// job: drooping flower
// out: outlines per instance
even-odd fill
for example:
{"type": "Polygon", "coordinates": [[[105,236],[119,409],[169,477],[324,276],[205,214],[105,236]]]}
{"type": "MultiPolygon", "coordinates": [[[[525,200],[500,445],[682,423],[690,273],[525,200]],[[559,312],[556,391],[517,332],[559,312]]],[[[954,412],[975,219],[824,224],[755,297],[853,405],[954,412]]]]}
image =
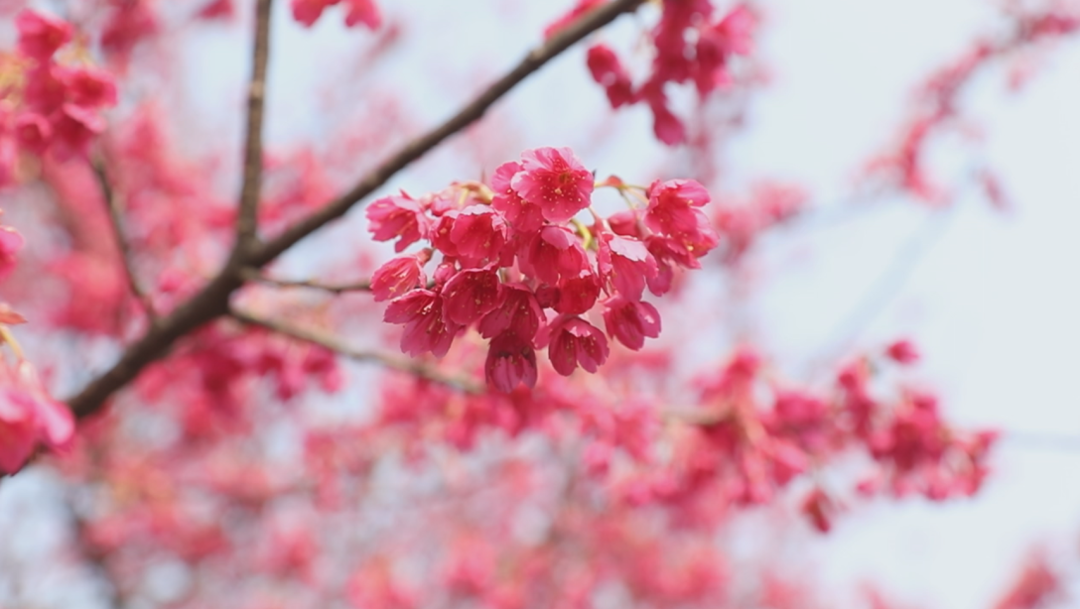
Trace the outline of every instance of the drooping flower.
{"type": "Polygon", "coordinates": [[[380,10],[373,0],[345,0],[347,11],[345,19],[345,23],[347,27],[353,27],[361,23],[370,30],[375,30],[379,28],[382,22],[382,16],[380,10]]]}
{"type": "Polygon", "coordinates": [[[711,200],[709,193],[701,184],[693,180],[670,180],[665,182],[655,182],[648,188],[649,204],[644,220],[647,227],[666,236],[674,237],[696,231],[699,225],[693,208],[702,207],[711,200]]]}
{"type": "Polygon", "coordinates": [[[483,317],[480,322],[478,328],[484,338],[491,338],[506,332],[514,332],[526,340],[532,342],[540,328],[544,315],[535,295],[529,288],[521,284],[504,284],[500,304],[483,317]]]}
{"type": "Polygon", "coordinates": [[[531,238],[519,260],[523,271],[550,285],[557,285],[562,277],[577,277],[588,265],[588,260],[580,241],[565,227],[550,225],[544,227],[531,238]]]}
{"type": "Polygon", "coordinates": [[[9,276],[14,269],[16,262],[16,254],[22,247],[24,243],[23,237],[13,228],[4,226],[0,226],[0,280],[4,279],[9,276]]]}
{"type": "Polygon", "coordinates": [[[98,68],[91,67],[63,68],[58,75],[59,80],[65,85],[69,102],[89,109],[115,106],[118,100],[118,94],[115,82],[111,74],[98,68]]]}
{"type": "Polygon", "coordinates": [[[902,339],[894,342],[887,347],[886,353],[888,357],[900,364],[904,365],[908,365],[916,363],[920,357],[918,350],[912,342],[906,339],[902,339]]]}
{"type": "Polygon", "coordinates": [[[336,3],[339,0],[292,0],[291,5],[292,11],[294,18],[306,27],[311,27],[318,19],[326,8],[336,3]]]}
{"type": "Polygon", "coordinates": [[[597,261],[600,272],[606,283],[612,285],[618,293],[632,300],[640,300],[648,280],[655,278],[659,272],[657,262],[644,243],[634,238],[620,236],[610,233],[603,233],[598,241],[597,261]]]}
{"type": "Polygon", "coordinates": [[[561,223],[569,220],[580,211],[589,206],[594,186],[594,176],[583,166],[570,149],[543,147],[522,153],[521,170],[512,177],[511,186],[523,199],[540,207],[543,217],[550,222],[561,223]]]}
{"type": "Polygon", "coordinates": [[[44,117],[35,112],[25,112],[17,117],[13,126],[14,135],[20,149],[38,155],[43,154],[49,145],[52,135],[52,126],[44,117]]]}
{"type": "Polygon", "coordinates": [[[18,30],[18,49],[24,54],[41,62],[48,61],[57,50],[72,39],[72,27],[63,20],[45,15],[26,8],[15,17],[15,24],[18,30]]]}
{"type": "Polygon", "coordinates": [[[67,103],[51,117],[53,132],[52,149],[57,158],[62,159],[86,155],[90,144],[93,137],[103,132],[106,126],[105,120],[94,111],[71,103],[67,103]]]}
{"type": "Polygon", "coordinates": [[[601,282],[598,276],[587,268],[576,277],[564,277],[558,286],[558,297],[551,307],[560,313],[576,315],[585,313],[593,307],[601,292],[601,282]]]}
{"type": "Polygon", "coordinates": [[[366,209],[366,215],[370,222],[369,230],[376,241],[388,241],[396,238],[395,251],[400,252],[413,243],[427,236],[430,222],[417,202],[403,192],[402,195],[385,197],[375,201],[366,209]]]}
{"type": "Polygon", "coordinates": [[[603,317],[608,334],[628,348],[636,351],[643,347],[645,338],[657,338],[661,330],[661,320],[657,309],[650,303],[627,299],[622,296],[617,296],[605,302],[603,317]]]}
{"type": "Polygon", "coordinates": [[[416,256],[404,256],[390,260],[374,272],[371,279],[370,288],[376,302],[392,299],[426,283],[426,279],[421,262],[416,256]]]}
{"type": "Polygon", "coordinates": [[[522,170],[522,165],[517,162],[507,162],[499,166],[495,171],[491,179],[491,187],[494,194],[491,204],[492,208],[502,213],[517,232],[524,233],[531,233],[539,229],[544,222],[544,218],[539,206],[523,199],[511,186],[514,175],[522,170]]]}
{"type": "Polygon", "coordinates": [[[587,55],[587,66],[594,80],[604,88],[612,109],[633,103],[634,97],[632,83],[628,73],[613,50],[605,44],[597,44],[589,48],[587,55]]]}
{"type": "Polygon", "coordinates": [[[74,417],[69,409],[49,396],[44,386],[29,363],[22,361],[12,367],[6,364],[0,364],[0,473],[14,473],[22,467],[39,444],[52,448],[63,448],[71,439],[74,433],[74,417]]]}
{"type": "Polygon", "coordinates": [[[466,266],[480,266],[500,261],[507,241],[507,227],[501,216],[485,206],[474,205],[465,208],[452,216],[448,214],[439,222],[440,232],[445,222],[451,224],[448,236],[454,247],[454,255],[466,266]],[[445,218],[452,218],[448,222],[445,218]]]}
{"type": "Polygon", "coordinates": [[[450,320],[463,326],[469,325],[481,319],[484,315],[498,307],[501,293],[501,283],[494,266],[477,269],[465,270],[458,273],[446,283],[441,292],[444,304],[444,315],[450,320]]]}
{"type": "Polygon", "coordinates": [[[406,325],[401,340],[402,351],[414,357],[429,352],[438,357],[444,356],[448,351],[461,326],[445,319],[443,313],[443,299],[439,294],[425,289],[417,289],[391,301],[384,315],[384,322],[406,325]]]}
{"type": "Polygon", "coordinates": [[[609,349],[606,337],[599,329],[576,316],[560,315],[540,335],[539,346],[547,346],[549,360],[556,371],[563,376],[569,376],[577,366],[591,373],[595,373],[608,357],[609,349]]]}
{"type": "Polygon", "coordinates": [[[537,379],[537,367],[535,351],[530,341],[524,339],[518,332],[506,331],[491,340],[485,364],[485,376],[487,383],[498,391],[508,394],[521,383],[530,389],[535,386],[537,379]]]}

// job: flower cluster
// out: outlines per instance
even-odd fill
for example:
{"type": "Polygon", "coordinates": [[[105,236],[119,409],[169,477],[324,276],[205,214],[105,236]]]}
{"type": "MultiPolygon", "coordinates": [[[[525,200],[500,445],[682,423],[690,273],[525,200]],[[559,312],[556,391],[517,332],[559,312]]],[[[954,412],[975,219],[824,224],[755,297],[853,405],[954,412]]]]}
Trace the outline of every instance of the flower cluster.
{"type": "MultiPolygon", "coordinates": [[[[725,503],[752,504],[767,503],[794,480],[843,454],[860,453],[868,457],[871,473],[852,489],[865,496],[886,491],[898,497],[917,493],[935,501],[976,494],[988,474],[988,456],[997,434],[992,431],[960,431],[948,425],[940,415],[935,397],[902,386],[892,397],[878,397],[870,388],[879,372],[864,358],[839,370],[834,390],[826,393],[777,386],[768,376],[764,361],[750,350],[738,351],[719,371],[700,377],[702,411],[673,414],[690,425],[690,432],[681,437],[665,467],[624,481],[625,499],[635,503],[659,501],[692,509],[703,500],[713,506],[718,492],[725,503]]],[[[833,492],[816,483],[801,502],[801,510],[815,528],[826,533],[841,504],[833,492]]],[[[894,342],[876,361],[878,369],[912,364],[918,355],[910,341],[894,342]]]]}
{"type": "Polygon", "coordinates": [[[401,350],[414,356],[429,352],[440,357],[446,354],[456,336],[470,326],[490,341],[485,371],[489,386],[507,393],[519,384],[534,387],[537,375],[536,350],[546,347],[551,364],[560,375],[569,375],[578,367],[595,373],[610,353],[606,335],[584,317],[598,305],[608,335],[634,351],[660,334],[661,324],[657,308],[642,299],[646,289],[659,296],[670,288],[674,267],[701,268],[698,259],[716,246],[719,239],[701,209],[711,198],[702,186],[690,180],[671,180],[635,190],[613,177],[600,185],[619,189],[632,204],[631,191],[643,204],[604,219],[591,206],[595,178],[567,148],[541,148],[524,152],[519,160],[498,166],[489,183],[460,183],[443,192],[416,199],[404,193],[375,201],[366,211],[375,240],[394,241],[398,253],[422,239],[431,245],[418,254],[393,259],[373,273],[372,290],[377,301],[390,300],[384,321],[405,326],[401,350]],[[429,282],[424,266],[437,254],[441,256],[429,282]],[[591,226],[575,217],[586,209],[592,214],[591,226]]]}
{"type": "Polygon", "coordinates": [[[685,129],[681,120],[671,111],[665,89],[667,83],[693,83],[699,95],[704,96],[732,81],[728,68],[728,60],[733,54],[747,55],[751,52],[753,33],[758,19],[746,5],[739,4],[717,20],[712,0],[664,0],[662,17],[652,33],[655,50],[651,73],[642,83],[635,87],[629,73],[611,48],[601,43],[589,48],[586,63],[594,80],[604,88],[612,108],[639,103],[648,105],[654,116],[654,131],[658,139],[670,146],[685,141],[685,129]]]}
{"type": "Polygon", "coordinates": [[[22,152],[40,156],[48,152],[61,159],[85,154],[93,137],[102,132],[106,125],[101,111],[117,103],[117,91],[112,77],[105,71],[89,66],[66,65],[56,62],[55,53],[72,40],[73,32],[69,23],[29,10],[23,10],[15,19],[18,30],[18,52],[4,60],[0,67],[0,186],[13,180],[18,153],[22,152]]]}
{"type": "Polygon", "coordinates": [[[378,7],[373,0],[292,0],[291,5],[294,17],[298,21],[308,27],[312,26],[319,18],[325,9],[339,3],[343,4],[347,10],[345,22],[348,27],[353,27],[361,23],[373,31],[382,24],[382,17],[378,7]]]}

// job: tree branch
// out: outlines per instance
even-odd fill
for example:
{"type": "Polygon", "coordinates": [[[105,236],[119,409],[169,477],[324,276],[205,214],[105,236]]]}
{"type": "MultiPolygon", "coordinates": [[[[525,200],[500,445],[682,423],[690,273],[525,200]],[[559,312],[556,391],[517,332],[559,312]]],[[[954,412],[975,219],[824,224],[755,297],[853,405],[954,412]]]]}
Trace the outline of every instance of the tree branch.
{"type": "Polygon", "coordinates": [[[134,270],[134,262],[131,248],[124,229],[123,212],[118,196],[113,187],[108,175],[104,162],[99,160],[90,164],[96,177],[106,205],[111,227],[114,234],[127,284],[132,294],[141,304],[152,324],[156,322],[156,315],[151,299],[138,280],[134,270]]]}
{"type": "Polygon", "coordinates": [[[177,340],[200,326],[228,313],[230,295],[244,284],[243,269],[247,267],[261,268],[304,238],[346,212],[388,181],[397,173],[459,131],[481,118],[491,106],[521,82],[571,46],[623,14],[636,10],[646,0],[614,0],[586,15],[527,55],[516,67],[480,94],[460,112],[432,131],[409,143],[361,180],[349,191],[289,227],[269,242],[254,246],[251,255],[236,251],[227,265],[201,290],[178,307],[127,349],[112,367],[89,383],[78,393],[66,401],[80,419],[97,412],[111,395],[132,380],[145,366],[164,355],[177,340]]]}
{"type": "Polygon", "coordinates": [[[269,36],[272,0],[258,0],[255,18],[255,31],[252,55],[252,72],[248,88],[246,133],[244,153],[243,176],[236,225],[236,241],[233,254],[245,256],[257,241],[257,213],[262,175],[262,131],[263,127],[267,68],[269,60],[269,36]]]}
{"type": "Polygon", "coordinates": [[[614,0],[583,17],[528,54],[516,67],[490,86],[460,111],[437,128],[411,142],[362,179],[348,192],[289,227],[258,250],[251,260],[254,265],[262,266],[277,257],[299,241],[335,219],[341,217],[360,201],[385,184],[392,176],[422,157],[445,140],[481,118],[495,102],[551,60],[593,32],[613,21],[622,14],[635,11],[646,0],[614,0]]]}
{"type": "Polygon", "coordinates": [[[452,375],[445,373],[430,365],[407,358],[378,352],[357,350],[343,344],[328,336],[293,326],[287,323],[264,318],[234,309],[228,313],[231,317],[244,324],[263,328],[275,333],[300,341],[316,345],[355,361],[369,363],[376,363],[388,368],[405,372],[421,378],[471,394],[478,394],[484,391],[483,385],[464,375],[452,375]]]}

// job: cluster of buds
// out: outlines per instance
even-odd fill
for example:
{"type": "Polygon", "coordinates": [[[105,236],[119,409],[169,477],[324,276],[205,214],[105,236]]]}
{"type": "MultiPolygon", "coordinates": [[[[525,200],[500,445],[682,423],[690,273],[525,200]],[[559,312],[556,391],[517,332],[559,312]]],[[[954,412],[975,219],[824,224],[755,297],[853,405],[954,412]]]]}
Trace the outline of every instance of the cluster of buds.
{"type": "Polygon", "coordinates": [[[15,18],[18,31],[17,52],[0,60],[0,185],[12,181],[19,152],[40,156],[49,152],[60,158],[84,155],[92,139],[104,130],[106,123],[100,112],[117,103],[117,91],[111,75],[100,69],[85,65],[67,65],[56,61],[56,53],[73,39],[72,26],[63,21],[26,9],[15,18]]]}
{"type": "Polygon", "coordinates": [[[675,267],[700,268],[699,259],[718,244],[718,237],[701,208],[711,199],[701,184],[686,180],[657,181],[647,188],[628,186],[615,177],[599,183],[568,148],[541,148],[524,152],[520,160],[499,165],[488,184],[476,182],[457,184],[448,190],[417,199],[404,194],[376,200],[366,211],[375,240],[395,240],[398,253],[420,240],[431,245],[417,254],[395,258],[374,272],[371,287],[377,301],[391,300],[384,321],[405,326],[401,350],[413,356],[429,352],[441,358],[463,330],[474,326],[490,343],[484,372],[490,387],[507,393],[520,384],[533,387],[537,377],[536,350],[546,347],[553,369],[567,377],[578,367],[595,373],[610,353],[606,334],[585,318],[598,306],[608,335],[634,351],[660,334],[661,324],[657,308],[642,299],[646,289],[658,296],[669,291],[675,267]],[[592,195],[596,187],[612,187],[624,196],[630,209],[603,218],[592,208],[592,195]],[[423,268],[440,254],[430,284],[423,268]],[[587,210],[591,225],[576,218],[587,210]]]}

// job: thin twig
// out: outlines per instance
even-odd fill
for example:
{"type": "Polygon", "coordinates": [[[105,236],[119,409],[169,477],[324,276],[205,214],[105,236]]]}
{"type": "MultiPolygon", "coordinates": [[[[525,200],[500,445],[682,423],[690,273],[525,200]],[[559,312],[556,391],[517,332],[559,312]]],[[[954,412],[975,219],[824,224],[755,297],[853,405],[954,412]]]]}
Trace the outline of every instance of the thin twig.
{"type": "Polygon", "coordinates": [[[330,337],[283,322],[260,317],[246,312],[231,309],[229,315],[243,324],[260,327],[281,335],[322,347],[337,354],[358,362],[375,363],[388,368],[400,371],[471,394],[481,394],[484,390],[482,384],[466,376],[447,374],[428,364],[407,358],[374,351],[358,350],[345,345],[330,337]]]}
{"type": "Polygon", "coordinates": [[[349,283],[335,284],[322,283],[314,280],[285,280],[268,277],[255,269],[249,268],[243,272],[243,276],[246,280],[280,288],[304,288],[328,292],[337,295],[348,292],[365,291],[371,291],[371,282],[367,280],[349,283]]]}
{"type": "Polygon", "coordinates": [[[105,202],[111,226],[120,256],[120,260],[129,289],[140,303],[152,324],[156,322],[157,316],[149,295],[142,287],[134,270],[134,261],[130,243],[124,227],[122,205],[109,177],[103,161],[97,160],[90,165],[96,177],[105,202]]]}
{"type": "Polygon", "coordinates": [[[254,41],[252,51],[252,72],[248,88],[246,133],[244,153],[243,176],[236,225],[236,241],[234,255],[246,256],[257,241],[257,213],[262,177],[262,132],[263,128],[267,69],[269,60],[270,24],[272,0],[258,0],[256,8],[254,41]]]}
{"type": "Polygon", "coordinates": [[[842,356],[856,343],[863,332],[874,320],[897,296],[905,286],[926,255],[944,234],[955,214],[955,205],[946,209],[931,211],[924,223],[915,230],[894,256],[889,265],[880,275],[851,312],[841,322],[832,335],[838,337],[829,360],[834,361],[842,356]]]}
{"type": "Polygon", "coordinates": [[[228,313],[230,296],[244,284],[242,269],[246,267],[261,268],[301,240],[336,218],[340,217],[402,170],[450,137],[481,118],[491,106],[528,77],[571,46],[614,20],[622,14],[635,11],[646,0],[614,0],[583,17],[527,55],[517,66],[479,95],[457,114],[435,129],[409,143],[361,180],[349,191],[292,225],[272,240],[256,247],[250,256],[235,254],[228,264],[204,287],[127,348],[116,363],[86,384],[78,393],[68,398],[66,402],[78,417],[82,418],[98,412],[109,398],[137,376],[145,366],[165,355],[175,342],[200,326],[228,313]]]}

